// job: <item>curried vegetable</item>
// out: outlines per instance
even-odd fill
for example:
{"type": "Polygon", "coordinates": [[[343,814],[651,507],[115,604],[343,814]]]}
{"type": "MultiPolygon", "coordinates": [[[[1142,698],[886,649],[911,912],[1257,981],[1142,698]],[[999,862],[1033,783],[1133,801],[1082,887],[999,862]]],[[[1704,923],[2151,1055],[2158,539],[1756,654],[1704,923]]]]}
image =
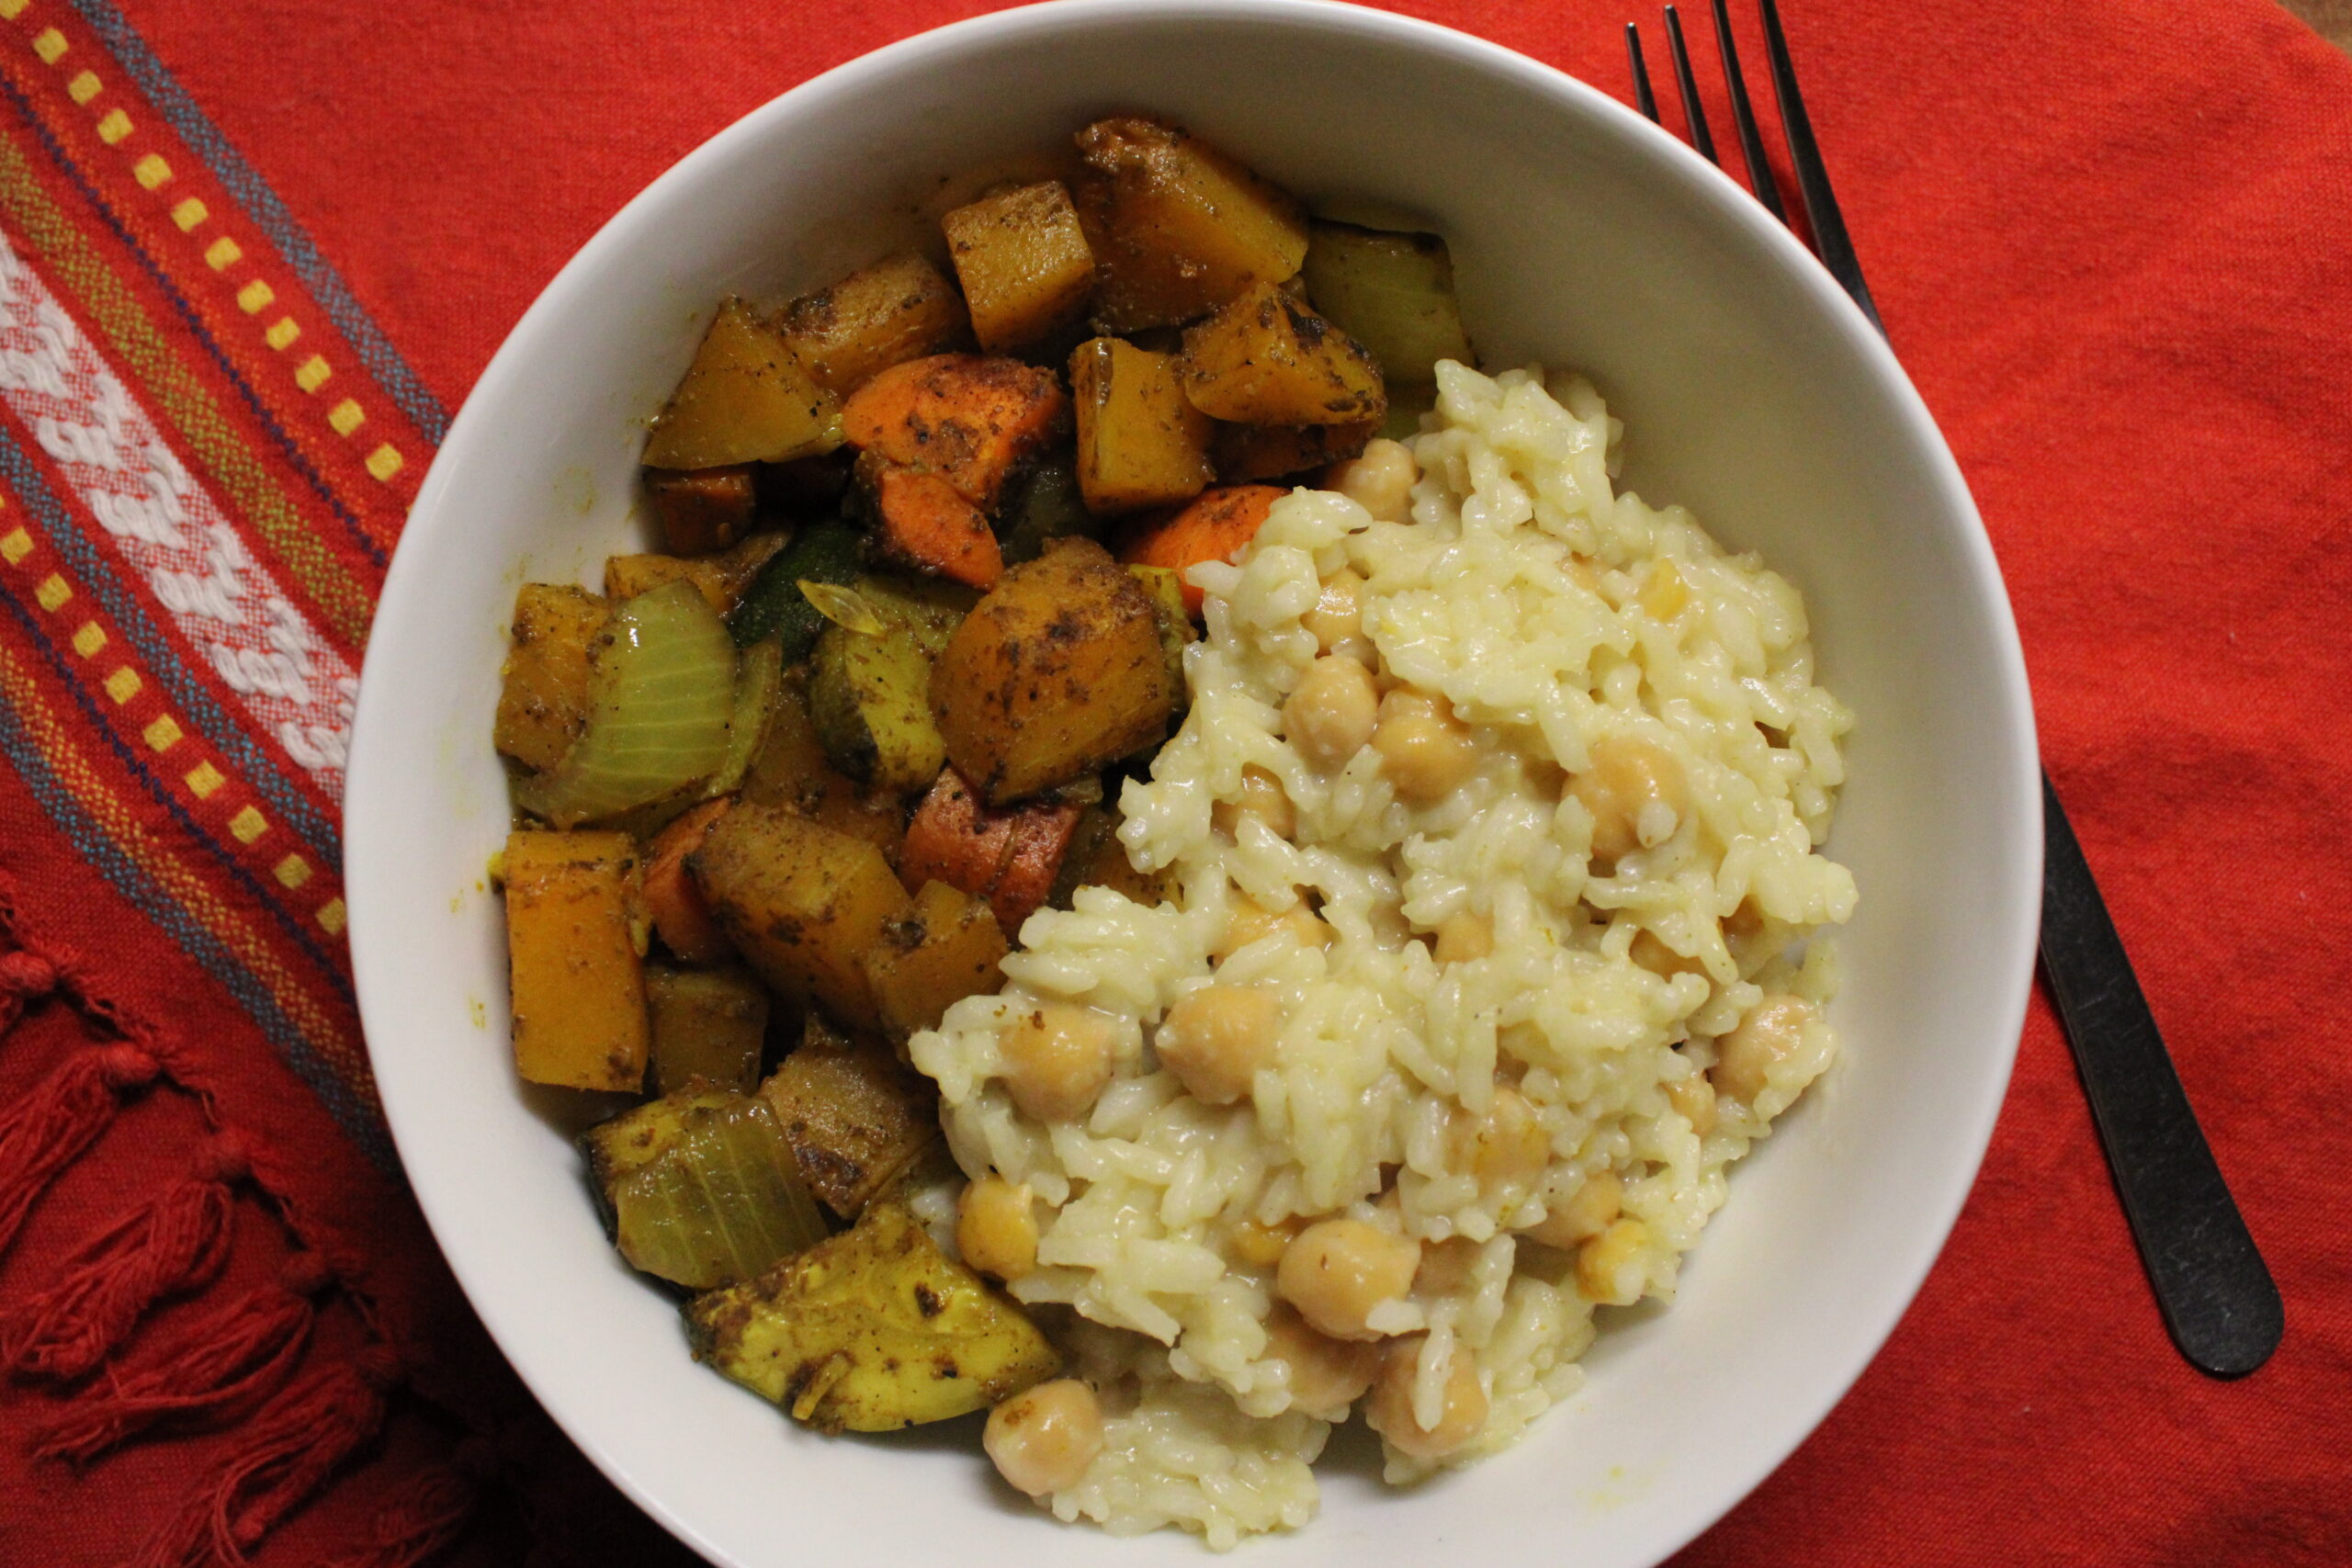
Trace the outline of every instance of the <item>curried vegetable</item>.
{"type": "Polygon", "coordinates": [[[1076,138],[1088,172],[1076,192],[1079,209],[1097,262],[1094,321],[1099,331],[1116,333],[1185,321],[1225,304],[1253,284],[1278,285],[1297,273],[1309,246],[1306,216],[1293,198],[1178,127],[1139,117],[1116,117],[1089,125],[1076,138]]]}
{"type": "Polygon", "coordinates": [[[803,581],[846,583],[856,578],[861,547],[857,530],[835,518],[807,525],[757,571],[726,621],[729,633],[741,648],[770,638],[777,640],[785,665],[805,660],[824,622],[798,586],[803,581]]]}
{"type": "Polygon", "coordinates": [[[1085,505],[1072,462],[1064,457],[1040,458],[1026,470],[1017,501],[1007,502],[1000,537],[1003,562],[1007,567],[1035,558],[1053,539],[1068,536],[1096,536],[1103,525],[1085,505]]]}
{"type": "Polygon", "coordinates": [[[873,551],[883,561],[984,589],[993,584],[1001,574],[1004,562],[997,537],[981,512],[937,473],[886,463],[869,465],[860,462],[867,506],[874,517],[873,551]]]}
{"type": "Polygon", "coordinates": [[[1009,359],[944,354],[902,364],[877,376],[854,394],[843,412],[843,430],[850,444],[894,464],[933,470],[982,512],[993,511],[1014,467],[1067,433],[1069,402],[1053,371],[1009,359]]]}
{"type": "Polygon", "coordinates": [[[1013,352],[1075,328],[1082,318],[1093,287],[1094,259],[1066,187],[1057,180],[997,191],[945,214],[942,221],[980,347],[993,354],[1013,352]]]}
{"type": "Polygon", "coordinates": [[[493,733],[496,749],[526,767],[545,771],[560,762],[585,728],[590,704],[591,647],[610,611],[607,602],[574,586],[527,582],[518,592],[512,626],[513,646],[504,665],[493,733]]]}
{"type": "Polygon", "coordinates": [[[746,774],[740,798],[745,804],[785,807],[834,829],[872,843],[887,856],[895,856],[904,831],[904,814],[894,797],[876,797],[829,763],[808,710],[806,665],[786,671],[770,718],[763,748],[746,774]]]}
{"type": "Polygon", "coordinates": [[[783,1261],[754,1280],[698,1297],[685,1310],[695,1356],[820,1431],[880,1431],[969,1414],[1051,1377],[1059,1370],[1059,1356],[1022,1311],[967,1268],[946,1258],[902,1203],[874,1204],[856,1227],[783,1261]]]}
{"type": "Polygon", "coordinates": [[[726,961],[734,951],[685,867],[685,857],[697,848],[733,802],[723,798],[704,803],[678,818],[650,840],[643,874],[643,900],[653,930],[673,954],[685,964],[713,964],[726,961]]]}
{"type": "Polygon", "coordinates": [[[518,829],[507,840],[502,864],[509,951],[514,1050],[518,1075],[526,1081],[572,1089],[634,1091],[640,1087],[648,1056],[650,1032],[641,965],[643,919],[637,852],[628,834],[610,832],[552,832],[518,829]]]}
{"type": "Polygon", "coordinates": [[[770,1010],[769,994],[750,971],[736,964],[715,969],[685,969],[650,964],[645,972],[651,1035],[651,1091],[662,1095],[686,1089],[695,1082],[748,1093],[757,1085],[770,1010]]]}
{"type": "Polygon", "coordinates": [[[752,466],[742,464],[729,467],[684,470],[647,468],[644,475],[648,500],[668,551],[678,556],[704,556],[724,549],[746,535],[753,525],[756,499],[752,466]]]}
{"type": "Polygon", "coordinates": [[[1184,598],[1182,582],[1177,572],[1171,569],[1145,564],[1129,564],[1127,570],[1150,594],[1163,655],[1176,695],[1177,712],[1190,705],[1184,673],[1184,649],[1197,637],[1184,598]]]}
{"type": "Polygon", "coordinates": [[[763,979],[794,1000],[818,999],[851,1028],[874,1029],[879,1018],[859,959],[880,941],[885,925],[903,916],[910,900],[879,851],[871,843],[817,823],[789,809],[740,804],[718,821],[687,863],[734,946],[763,979]]]}
{"type": "Polygon", "coordinates": [[[928,880],[920,886],[910,916],[886,928],[884,944],[867,953],[862,960],[876,1000],[884,1032],[899,1043],[917,1031],[936,1027],[946,1009],[966,997],[993,992],[1004,983],[1000,964],[1009,950],[1003,930],[986,902],[944,882],[928,880]]]}
{"type": "Polygon", "coordinates": [[[1241,483],[1281,478],[1356,457],[1382,427],[1376,423],[1368,421],[1340,424],[1270,425],[1218,423],[1211,441],[1211,457],[1220,482],[1241,483]]]}
{"type": "Polygon", "coordinates": [[[743,649],[739,657],[737,683],[731,716],[729,745],[724,761],[705,789],[706,796],[730,795],[739,790],[753,759],[762,751],[783,678],[781,649],[773,638],[743,649]]]}
{"type": "Polygon", "coordinates": [[[938,773],[945,760],[944,742],[931,713],[927,695],[933,662],[905,628],[887,628],[877,635],[864,635],[832,625],[817,639],[808,686],[809,712],[828,760],[840,771],[878,791],[903,794],[921,788],[938,773]]]}
{"type": "Polygon", "coordinates": [[[990,805],[1004,805],[1076,779],[1161,738],[1176,704],[1148,593],[1091,540],[1063,538],[1033,561],[1013,569],[960,625],[933,669],[929,698],[950,761],[990,805]]]}
{"type": "Polygon", "coordinates": [[[606,558],[603,581],[606,596],[616,603],[682,579],[694,583],[719,615],[729,615],[760,569],[788,542],[790,535],[777,531],[764,531],[750,535],[718,556],[692,558],[658,554],[618,555],[606,558]]]}
{"type": "Polygon", "coordinates": [[[737,659],[725,626],[696,589],[676,581],[626,602],[611,615],[590,645],[589,711],[583,730],[555,768],[517,781],[515,797],[525,809],[561,829],[604,819],[663,802],[683,809],[727,761],[736,694],[737,659]]]}
{"type": "Polygon", "coordinates": [[[750,1278],[778,1260],[824,1241],[828,1229],[803,1183],[770,1108],[758,1097],[702,1086],[650,1101],[593,1129],[580,1140],[617,1249],[634,1268],[691,1289],[705,1290],[750,1278]]]}
{"type": "Polygon", "coordinates": [[[1454,292],[1453,269],[1445,241],[1432,233],[1385,231],[1319,220],[1311,224],[1311,242],[1304,265],[1304,276],[1317,310],[1370,350],[1389,383],[1431,385],[1439,360],[1474,363],[1454,292]]]}
{"type": "Polygon", "coordinates": [[[781,335],[757,319],[740,300],[730,299],[722,305],[684,377],[654,426],[641,459],[650,468],[702,469],[758,461],[782,462],[832,449],[841,443],[840,408],[834,396],[810,376],[781,335]]]}
{"type": "Polygon", "coordinates": [[[1376,423],[1385,412],[1385,394],[1379,368],[1368,350],[1283,290],[1263,283],[1254,285],[1206,321],[1184,332],[1182,368],[1186,394],[1196,407],[1222,421],[1282,425],[1376,423]]]}
{"type": "Polygon", "coordinates": [[[762,1088],[809,1188],[839,1216],[854,1222],[865,1207],[940,1136],[937,1089],[929,1079],[901,1065],[888,1046],[872,1036],[846,1037],[812,1013],[801,1043],[762,1088]]]}
{"type": "Polygon", "coordinates": [[[785,340],[813,379],[831,393],[845,396],[877,373],[898,364],[959,346],[968,337],[965,309],[946,277],[929,261],[911,252],[894,254],[847,276],[825,289],[794,299],[777,320],[785,340]]]}
{"type": "Polygon", "coordinates": [[[910,821],[900,857],[899,874],[905,886],[920,888],[934,881],[986,900],[1001,931],[1016,935],[1027,916],[1046,900],[1059,873],[1063,857],[1084,807],[1044,800],[995,809],[986,807],[954,768],[943,770],[910,821]]]}
{"type": "MultiPolygon", "coordinates": [[[[1288,492],[1276,487],[1255,485],[1213,489],[1178,513],[1132,533],[1123,541],[1119,558],[1125,562],[1163,568],[1178,574],[1180,581],[1191,567],[1205,560],[1226,560],[1256,536],[1273,502],[1288,492]]],[[[1181,590],[1186,609],[1193,616],[1201,614],[1204,597],[1203,591],[1184,581],[1181,590]]]]}
{"type": "Polygon", "coordinates": [[[1153,353],[1116,338],[1098,337],[1079,346],[1069,365],[1076,411],[1078,479],[1086,507],[1095,513],[1113,513],[1181,502],[1197,494],[1214,476],[1207,454],[1214,423],[1187,400],[1173,355],[1153,353]]]}
{"type": "Polygon", "coordinates": [[[1148,908],[1174,896],[1175,885],[1169,872],[1140,873],[1134,868],[1117,834],[1123,819],[1114,807],[1090,807],[1076,829],[1048,904],[1056,908],[1069,908],[1076,889],[1086,886],[1106,886],[1148,908]]]}

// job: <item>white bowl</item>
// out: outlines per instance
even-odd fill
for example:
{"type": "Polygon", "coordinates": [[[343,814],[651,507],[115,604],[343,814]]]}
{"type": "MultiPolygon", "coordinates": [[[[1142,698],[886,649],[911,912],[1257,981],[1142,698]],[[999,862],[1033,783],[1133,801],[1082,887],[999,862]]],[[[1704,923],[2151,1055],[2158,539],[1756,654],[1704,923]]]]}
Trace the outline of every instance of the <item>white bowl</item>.
{"type": "Polygon", "coordinates": [[[1886,349],[1821,268],[1735,184],[1604,95],[1513,53],[1426,24],[1346,6],[1203,0],[1074,0],[978,18],[884,49],[772,101],[688,157],[622,210],[544,291],[475,388],[424,486],[390,572],[367,658],[346,807],[348,900],[359,997],[380,1096],[418,1198],[456,1273],[503,1351],[559,1422],[623,1489],[700,1551],[735,1568],[953,1555],[958,1564],[1197,1563],[1200,1547],[1173,1533],[1126,1541],[1061,1527],[1003,1490],[978,1453],[974,1423],[888,1439],[822,1439],[688,1359],[675,1305],[617,1262],[591,1208],[559,1100],[518,1087],[508,1058],[501,911],[482,879],[509,813],[490,730],[513,592],[525,578],[591,580],[603,555],[641,536],[630,513],[642,421],[663,402],[721,295],[785,298],[905,242],[912,206],[954,170],[1053,144],[1091,117],[1130,107],[1174,117],[1314,203],[1368,200],[1417,214],[1450,237],[1470,328],[1489,364],[1574,364],[1594,378],[1629,426],[1629,482],[1654,501],[1684,501],[1726,542],[1758,549],[1807,593],[1824,679],[1860,713],[1834,848],[1863,891],[1845,942],[1844,1059],[1737,1176],[1670,1309],[1618,1314],[1589,1356],[1590,1382],[1508,1453],[1414,1492],[1381,1489],[1360,1456],[1337,1465],[1312,1528],[1245,1548],[1252,1563],[1655,1562],[1726,1511],[1807,1435],[1859,1373],[1912,1299],[1969,1189],[2008,1077],[2030,975],[2039,897],[2040,813],[2027,684],[2007,602],[1980,521],[1930,417],[1886,349]]]}

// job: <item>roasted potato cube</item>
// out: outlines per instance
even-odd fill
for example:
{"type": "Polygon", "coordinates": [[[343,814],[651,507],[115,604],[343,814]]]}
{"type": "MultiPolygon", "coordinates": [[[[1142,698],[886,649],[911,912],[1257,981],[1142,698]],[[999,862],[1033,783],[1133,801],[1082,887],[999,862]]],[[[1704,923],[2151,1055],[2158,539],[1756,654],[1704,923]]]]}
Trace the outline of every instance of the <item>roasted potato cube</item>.
{"type": "Polygon", "coordinates": [[[777,323],[790,347],[820,386],[843,397],[879,372],[900,363],[960,346],[968,337],[965,309],[949,282],[929,260],[910,252],[896,254],[854,273],[821,291],[795,299],[781,314],[777,323]]]}
{"type": "Polygon", "coordinates": [[[851,1027],[874,1029],[879,1019],[859,959],[880,941],[885,925],[904,916],[910,900],[880,852],[872,843],[827,828],[786,808],[740,804],[716,825],[687,863],[730,942],[764,981],[796,1001],[815,998],[851,1027]]]}
{"type": "Polygon", "coordinates": [[[1179,378],[1175,355],[1147,351],[1116,338],[1099,337],[1079,346],[1069,364],[1077,427],[1077,473],[1085,505],[1095,514],[1110,514],[1181,502],[1197,494],[1214,477],[1207,452],[1214,423],[1191,403],[1179,378]]]}
{"type": "Polygon", "coordinates": [[[941,1133],[936,1086],[899,1062],[890,1047],[873,1036],[847,1037],[811,1013],[801,1043],[760,1089],[774,1111],[809,1188],[837,1214],[850,1221],[941,1133]]]}
{"type": "Polygon", "coordinates": [[[1000,806],[1076,779],[1161,738],[1175,704],[1151,600],[1139,582],[1090,539],[1062,539],[1035,560],[1012,570],[958,627],[933,670],[929,696],[950,760],[989,803],[1000,806]]]}
{"type": "Polygon", "coordinates": [[[887,856],[896,858],[904,831],[906,816],[895,798],[877,798],[829,763],[808,708],[808,667],[797,666],[786,671],[763,745],[747,773],[738,798],[750,805],[785,807],[833,829],[871,843],[887,856]]]}
{"type": "Polygon", "coordinates": [[[1040,799],[996,809],[984,806],[955,769],[944,769],[910,820],[899,863],[902,884],[919,889],[934,881],[988,901],[999,928],[1009,936],[1017,936],[1022,923],[1049,895],[1082,807],[1040,799]]]}
{"type": "Polygon", "coordinates": [[[1306,216],[1294,198],[1177,127],[1146,118],[1121,116],[1090,125],[1078,134],[1077,143],[1089,172],[1076,197],[1097,262],[1094,320],[1099,330],[1112,334],[1187,321],[1226,304],[1253,283],[1278,284],[1296,274],[1308,249],[1306,216]]]}
{"type": "Polygon", "coordinates": [[[526,582],[518,592],[512,626],[513,646],[504,665],[492,739],[498,751],[537,772],[558,764],[584,728],[588,714],[592,642],[609,613],[609,603],[575,586],[526,582]]]}
{"type": "Polygon", "coordinates": [[[752,534],[720,555],[693,558],[659,554],[623,555],[607,558],[603,581],[607,597],[616,603],[680,580],[691,581],[721,616],[730,614],[763,565],[788,544],[790,534],[772,531],[752,534]]]}
{"type": "Polygon", "coordinates": [[[1116,834],[1123,818],[1114,807],[1105,806],[1090,808],[1077,829],[1048,904],[1055,908],[1069,908],[1077,887],[1103,886],[1149,908],[1175,896],[1175,879],[1168,870],[1148,874],[1136,871],[1116,834]]]}
{"type": "Polygon", "coordinates": [[[651,1037],[652,1092],[664,1095],[685,1089],[698,1078],[707,1086],[748,1092],[757,1084],[770,1009],[769,994],[751,972],[737,965],[708,969],[685,969],[649,964],[645,974],[651,1037]]]}
{"type": "Polygon", "coordinates": [[[1066,187],[1059,181],[1046,181],[992,193],[944,215],[943,225],[979,344],[989,353],[1010,353],[1073,328],[1082,318],[1092,288],[1094,260],[1066,187]]]}
{"type": "Polygon", "coordinates": [[[1315,310],[1371,351],[1388,383],[1421,385],[1433,384],[1438,360],[1475,364],[1455,299],[1453,270],[1445,241],[1436,234],[1376,231],[1344,223],[1316,220],[1303,272],[1315,310]]]}
{"type": "Polygon", "coordinates": [[[642,966],[644,923],[638,886],[639,863],[634,843],[625,832],[518,830],[508,837],[502,866],[509,947],[514,1049],[518,1075],[527,1081],[566,1088],[635,1092],[640,1088],[649,1054],[650,1030],[642,966]]]}
{"type": "Polygon", "coordinates": [[[1181,366],[1186,394],[1196,407],[1218,419],[1244,423],[1284,425],[1378,422],[1385,411],[1385,383],[1368,351],[1278,288],[1256,284],[1205,321],[1185,331],[1181,366]]]}
{"type": "Polygon", "coordinates": [[[609,1231],[625,1259],[639,1269],[697,1291],[750,1278],[779,1259],[824,1240],[829,1233],[770,1107],[757,1097],[702,1084],[642,1105],[593,1129],[580,1140],[609,1231]]]}
{"type": "Polygon", "coordinates": [[[700,469],[758,461],[784,462],[831,449],[840,444],[840,408],[832,394],[812,378],[780,334],[758,320],[739,299],[724,302],[684,379],[655,424],[641,460],[649,467],[668,469],[700,469]]]}
{"type": "Polygon", "coordinates": [[[945,1258],[902,1203],[874,1204],[856,1227],[783,1261],[756,1279],[689,1302],[684,1313],[695,1356],[820,1431],[880,1431],[960,1416],[987,1407],[1057,1372],[1059,1355],[1020,1309],[967,1268],[945,1258]]]}
{"type": "Polygon", "coordinates": [[[756,497],[752,465],[744,464],[720,468],[686,470],[644,469],[647,500],[662,533],[665,550],[679,556],[706,556],[726,548],[747,534],[754,522],[756,497]]]}
{"type": "Polygon", "coordinates": [[[873,635],[830,624],[816,642],[808,693],[810,716],[829,761],[839,770],[879,791],[904,794],[927,786],[945,761],[944,743],[927,700],[933,662],[906,628],[889,626],[873,635]]]}
{"type": "Polygon", "coordinates": [[[912,916],[886,930],[884,945],[867,953],[864,961],[887,1034],[899,1043],[919,1031],[936,1027],[947,1008],[966,997],[995,991],[1002,985],[1001,964],[1008,950],[1005,935],[988,903],[945,883],[928,880],[917,893],[912,916]]]}
{"type": "Polygon", "coordinates": [[[1069,400],[1053,370],[1010,359],[944,354],[896,366],[869,381],[852,397],[842,415],[848,443],[897,465],[936,471],[982,512],[993,512],[1007,479],[1020,463],[1062,436],[1069,426],[1069,400]]]}
{"type": "Polygon", "coordinates": [[[1294,475],[1358,456],[1381,428],[1379,423],[1368,421],[1343,424],[1273,425],[1217,423],[1209,446],[1218,481],[1228,484],[1256,482],[1294,475]]]}

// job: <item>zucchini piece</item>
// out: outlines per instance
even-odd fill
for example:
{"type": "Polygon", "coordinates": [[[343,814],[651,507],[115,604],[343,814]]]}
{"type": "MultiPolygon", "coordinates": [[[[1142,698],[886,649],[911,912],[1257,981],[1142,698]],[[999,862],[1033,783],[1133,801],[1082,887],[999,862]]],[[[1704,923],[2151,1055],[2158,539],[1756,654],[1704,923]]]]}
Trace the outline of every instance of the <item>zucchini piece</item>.
{"type": "Polygon", "coordinates": [[[650,964],[646,970],[646,993],[650,1022],[652,1089],[659,1095],[682,1091],[700,1079],[704,1087],[748,1092],[757,1085],[770,1008],[769,994],[749,970],[737,965],[707,969],[685,969],[650,964]]]}
{"type": "Polygon", "coordinates": [[[881,1431],[968,1415],[1055,1375],[1059,1355],[1020,1308],[966,1267],[946,1258],[903,1203],[872,1204],[856,1227],[783,1261],[756,1279],[697,1297],[684,1308],[694,1355],[820,1431],[881,1431]]]}
{"type": "Polygon", "coordinates": [[[1316,310],[1370,350],[1388,382],[1416,386],[1434,384],[1436,362],[1447,359],[1475,365],[1455,298],[1453,268],[1444,239],[1433,233],[1385,231],[1320,219],[1313,222],[1303,274],[1316,310]]]}
{"type": "Polygon", "coordinates": [[[1007,505],[1001,527],[1001,547],[1004,564],[1009,567],[1036,558],[1054,539],[1068,536],[1101,537],[1104,525],[1084,504],[1074,465],[1069,457],[1058,456],[1036,462],[1024,475],[1017,499],[1007,505]]]}
{"type": "Polygon", "coordinates": [[[826,622],[797,586],[802,581],[848,584],[857,577],[861,543],[860,533],[845,521],[833,517],[803,527],[783,549],[769,558],[751,581],[728,618],[728,629],[740,648],[773,637],[778,641],[785,664],[792,665],[804,660],[826,622]]]}
{"type": "Polygon", "coordinates": [[[657,1099],[590,1130],[580,1140],[610,1234],[630,1266],[690,1289],[705,1290],[743,1280],[826,1238],[828,1231],[769,1106],[759,1097],[706,1087],[657,1099]]]}
{"type": "Polygon", "coordinates": [[[944,744],[931,711],[928,694],[933,663],[978,595],[955,584],[877,576],[862,577],[853,586],[884,628],[876,634],[830,624],[820,637],[813,654],[808,689],[809,713],[829,761],[841,772],[882,792],[904,795],[928,785],[944,763],[944,744]]]}

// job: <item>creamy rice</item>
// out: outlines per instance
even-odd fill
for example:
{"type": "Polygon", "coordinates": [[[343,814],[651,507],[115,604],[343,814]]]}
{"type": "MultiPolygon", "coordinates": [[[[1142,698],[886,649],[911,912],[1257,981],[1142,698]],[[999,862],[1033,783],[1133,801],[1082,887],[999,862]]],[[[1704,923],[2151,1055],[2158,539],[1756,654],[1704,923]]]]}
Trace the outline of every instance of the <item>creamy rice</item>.
{"type": "Polygon", "coordinates": [[[1290,1363],[1268,1353],[1277,1251],[1301,1221],[1344,1215],[1422,1244],[1414,1289],[1372,1309],[1369,1332],[1419,1337],[1410,1387],[1415,1421],[1432,1425],[1455,1359],[1469,1357],[1487,1408],[1471,1441],[1436,1461],[1387,1448],[1386,1479],[1402,1483],[1505,1447],[1577,1383],[1599,1302],[1672,1297],[1679,1260],[1725,1196],[1725,1171],[1830,1062],[1837,1040],[1819,1011],[1836,985],[1830,944],[1809,935],[1849,918],[1857,897],[1849,873],[1816,852],[1830,825],[1849,713],[1815,682],[1800,594],[1751,555],[1728,554],[1681,508],[1657,509],[1612,487],[1616,424],[1589,384],[1527,370],[1489,378],[1448,363],[1420,437],[1410,524],[1379,523],[1345,496],[1302,490],[1279,502],[1239,562],[1201,565],[1208,635],[1186,653],[1193,708],[1144,781],[1126,785],[1122,838],[1137,867],[1172,869],[1182,897],[1150,909],[1101,887],[1027,920],[1001,995],[965,999],[910,1049],[942,1089],[951,1145],[965,1172],[1026,1183],[1037,1202],[1040,1267],[1014,1283],[1103,1400],[1107,1441],[1080,1481],[1049,1497],[1054,1513],[1129,1533],[1175,1524],[1224,1549],[1248,1533],[1305,1524],[1317,1502],[1310,1467],[1338,1411],[1295,1408],[1290,1363]],[[1399,800],[1373,746],[1327,772],[1286,739],[1283,705],[1320,651],[1304,619],[1343,570],[1363,578],[1362,624],[1382,682],[1440,695],[1476,743],[1468,779],[1426,807],[1399,800]],[[1234,1105],[1204,1104],[1159,1065],[1152,1041],[1169,1008],[1210,982],[1261,987],[1281,1003],[1277,1056],[1234,1105]],[[1081,1004],[1115,1032],[1116,1076],[1080,1122],[1048,1124],[1017,1111],[1001,1083],[1005,1031],[1051,1001],[1081,1004]],[[1567,784],[1634,741],[1688,786],[1629,816],[1638,846],[1602,864],[1594,814],[1567,784]],[[1245,766],[1272,774],[1296,815],[1290,839],[1240,813],[1245,766]],[[1533,1161],[1485,1160],[1472,1134],[1532,1111],[1533,1161]],[[1455,917],[1479,916],[1492,953],[1440,964],[1430,935],[1455,917]],[[1579,1242],[1577,1219],[1615,1176],[1619,1220],[1579,1242]]]}

